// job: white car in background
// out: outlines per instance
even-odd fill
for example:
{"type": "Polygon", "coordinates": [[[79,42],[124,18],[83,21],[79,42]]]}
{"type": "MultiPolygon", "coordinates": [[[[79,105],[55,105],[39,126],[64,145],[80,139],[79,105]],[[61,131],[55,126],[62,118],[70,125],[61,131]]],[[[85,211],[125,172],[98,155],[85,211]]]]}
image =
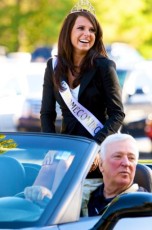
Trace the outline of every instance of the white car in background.
{"type": "Polygon", "coordinates": [[[125,132],[129,133],[135,137],[141,137],[145,136],[145,131],[144,133],[145,125],[145,121],[152,110],[152,75],[151,71],[152,61],[143,61],[134,68],[126,78],[124,84],[124,86],[122,92],[124,106],[126,115],[122,129],[123,132],[125,132]]]}
{"type": "MultiPolygon", "coordinates": [[[[28,67],[25,71],[24,75],[27,83],[27,92],[23,102],[20,108],[20,110],[14,114],[14,125],[16,130],[22,132],[40,132],[41,130],[40,116],[40,112],[42,96],[43,85],[45,69],[46,67],[46,62],[31,62],[28,67]]],[[[57,112],[56,127],[56,131],[59,132],[60,131],[61,123],[61,111],[58,104],[57,105],[57,112]]]]}
{"type": "Polygon", "coordinates": [[[18,113],[20,109],[26,94],[27,94],[27,83],[25,78],[24,77],[24,73],[26,68],[27,68],[25,63],[23,67],[21,65],[17,65],[17,64],[18,63],[5,61],[6,62],[0,62],[0,130],[3,131],[14,131],[15,129],[13,121],[13,117],[15,113],[18,113]]]}
{"type": "Polygon", "coordinates": [[[122,68],[130,68],[128,69],[134,68],[134,66],[144,60],[144,59],[140,53],[133,47],[130,45],[126,43],[119,42],[115,42],[109,45],[106,45],[106,50],[110,59],[114,60],[116,64],[117,65],[122,68]]]}
{"type": "Polygon", "coordinates": [[[17,61],[13,60],[14,61],[8,61],[4,64],[5,63],[1,64],[0,73],[0,82],[1,80],[0,89],[0,131],[14,131],[18,130],[18,125],[20,117],[28,118],[32,116],[39,119],[39,113],[41,101],[43,80],[46,64],[47,63],[37,63],[17,61]]]}
{"type": "Polygon", "coordinates": [[[23,102],[20,108],[20,110],[14,114],[14,123],[17,131],[40,131],[40,111],[42,94],[43,82],[45,69],[46,67],[46,63],[40,62],[31,62],[26,70],[25,69],[24,76],[26,81],[27,87],[27,91],[23,102]]]}

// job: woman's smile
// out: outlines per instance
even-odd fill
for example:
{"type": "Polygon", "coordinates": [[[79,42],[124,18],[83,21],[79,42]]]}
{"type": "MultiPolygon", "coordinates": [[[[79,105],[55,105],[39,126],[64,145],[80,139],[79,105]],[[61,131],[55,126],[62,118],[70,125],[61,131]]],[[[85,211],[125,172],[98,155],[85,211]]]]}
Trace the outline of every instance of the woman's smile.
{"type": "Polygon", "coordinates": [[[93,26],[91,22],[86,18],[82,16],[79,16],[76,20],[72,30],[71,33],[71,42],[73,46],[74,50],[74,52],[81,52],[83,51],[88,52],[89,49],[91,49],[95,42],[95,31],[93,26]]]}

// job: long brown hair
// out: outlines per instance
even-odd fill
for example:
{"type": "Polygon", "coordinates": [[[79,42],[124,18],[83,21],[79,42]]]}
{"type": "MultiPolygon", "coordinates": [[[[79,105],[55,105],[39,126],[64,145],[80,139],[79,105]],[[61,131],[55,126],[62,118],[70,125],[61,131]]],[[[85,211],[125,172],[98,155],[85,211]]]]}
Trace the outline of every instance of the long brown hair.
{"type": "Polygon", "coordinates": [[[58,49],[57,64],[54,73],[54,82],[57,88],[62,88],[61,85],[61,78],[62,76],[67,74],[68,70],[69,69],[74,72],[75,72],[75,67],[73,61],[73,47],[71,41],[71,32],[75,23],[76,19],[80,16],[86,17],[92,24],[95,30],[95,42],[93,46],[87,53],[83,59],[80,67],[80,71],[75,81],[75,86],[79,84],[82,73],[86,70],[87,70],[93,66],[94,60],[96,58],[101,54],[107,58],[107,54],[102,40],[103,38],[103,33],[99,23],[98,22],[93,14],[85,10],[77,12],[71,13],[66,17],[64,21],[59,35],[58,44],[58,49]]]}

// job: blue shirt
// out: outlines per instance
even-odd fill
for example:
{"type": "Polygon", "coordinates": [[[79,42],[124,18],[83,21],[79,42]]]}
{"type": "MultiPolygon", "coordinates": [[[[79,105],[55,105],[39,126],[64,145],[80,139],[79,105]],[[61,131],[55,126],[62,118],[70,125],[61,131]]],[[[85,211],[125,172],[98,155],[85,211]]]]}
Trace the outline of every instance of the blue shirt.
{"type": "MultiPolygon", "coordinates": [[[[99,186],[96,190],[92,192],[88,203],[88,214],[89,216],[93,216],[102,215],[105,210],[106,209],[108,204],[115,198],[115,196],[111,198],[105,198],[104,195],[103,191],[104,189],[104,184],[103,184],[99,186]]],[[[136,191],[139,192],[148,191],[142,187],[138,187],[140,188],[136,191]]]]}

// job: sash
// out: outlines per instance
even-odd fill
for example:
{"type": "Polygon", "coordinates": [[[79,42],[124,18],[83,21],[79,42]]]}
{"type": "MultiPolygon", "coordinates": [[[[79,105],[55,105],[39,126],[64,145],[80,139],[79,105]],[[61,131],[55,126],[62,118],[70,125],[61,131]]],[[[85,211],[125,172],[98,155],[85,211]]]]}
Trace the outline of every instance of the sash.
{"type": "Polygon", "coordinates": [[[68,84],[64,81],[62,81],[61,84],[64,89],[59,91],[61,96],[71,112],[75,117],[87,130],[92,136],[96,136],[94,135],[103,128],[103,124],[88,110],[79,103],[72,95],[69,88],[68,84]]]}
{"type": "MultiPolygon", "coordinates": [[[[69,109],[71,112],[75,117],[87,130],[92,136],[96,136],[94,135],[103,128],[103,124],[88,110],[79,103],[72,95],[69,88],[68,84],[64,81],[62,81],[61,84],[64,89],[64,90],[60,91],[62,90],[59,91],[61,96],[69,109]]],[[[57,57],[53,57],[55,58],[52,58],[52,63],[53,71],[57,63],[57,57]]]]}

